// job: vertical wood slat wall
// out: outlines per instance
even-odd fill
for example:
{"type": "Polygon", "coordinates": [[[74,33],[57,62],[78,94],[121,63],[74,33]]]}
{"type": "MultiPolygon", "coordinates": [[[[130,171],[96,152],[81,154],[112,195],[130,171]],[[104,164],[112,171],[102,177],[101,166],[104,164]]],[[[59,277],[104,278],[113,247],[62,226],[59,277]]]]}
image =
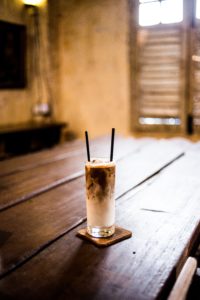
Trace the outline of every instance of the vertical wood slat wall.
{"type": "Polygon", "coordinates": [[[181,25],[157,25],[150,27],[138,27],[137,36],[137,76],[136,80],[137,88],[137,104],[136,108],[137,120],[136,128],[140,130],[161,129],[167,126],[168,130],[181,131],[184,121],[182,117],[182,113],[185,103],[185,47],[184,43],[185,39],[185,33],[181,25]],[[140,118],[175,118],[180,121],[180,125],[144,125],[139,122],[140,118]]]}
{"type": "Polygon", "coordinates": [[[150,29],[146,30],[146,38],[144,30],[139,30],[139,36],[144,35],[145,42],[140,46],[139,65],[140,71],[138,80],[140,95],[140,115],[146,116],[171,117],[180,117],[180,105],[182,97],[183,84],[182,79],[182,69],[183,69],[181,56],[182,50],[182,33],[180,28],[158,28],[154,29],[150,29]]]}
{"type": "Polygon", "coordinates": [[[192,49],[192,53],[191,62],[192,66],[191,83],[191,95],[193,118],[194,131],[196,132],[200,132],[200,20],[196,20],[195,25],[193,29],[193,36],[192,43],[193,41],[192,49]]]}
{"type": "Polygon", "coordinates": [[[139,26],[139,1],[129,0],[130,20],[130,53],[131,75],[131,98],[132,109],[131,113],[132,125],[133,130],[138,131],[167,131],[183,133],[189,132],[192,125],[194,133],[200,133],[200,20],[195,18],[196,12],[196,0],[183,0],[184,6],[184,15],[182,23],[172,24],[162,24],[150,26],[139,26]],[[171,118],[176,118],[180,120],[180,124],[174,125],[141,124],[140,118],[156,118],[160,119],[171,118]]]}

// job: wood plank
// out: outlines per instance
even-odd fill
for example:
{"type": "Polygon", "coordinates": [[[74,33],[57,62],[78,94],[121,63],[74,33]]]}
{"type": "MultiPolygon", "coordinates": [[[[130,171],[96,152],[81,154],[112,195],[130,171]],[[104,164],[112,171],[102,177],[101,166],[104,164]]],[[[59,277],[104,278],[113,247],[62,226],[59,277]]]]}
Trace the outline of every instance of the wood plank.
{"type": "Polygon", "coordinates": [[[156,60],[156,56],[157,57],[160,59],[165,58],[167,59],[172,58],[177,58],[180,62],[181,48],[173,49],[168,48],[170,49],[165,49],[165,51],[162,50],[164,49],[156,50],[155,49],[155,53],[153,49],[150,51],[146,50],[148,49],[142,50],[141,49],[141,54],[139,60],[144,62],[150,60],[148,59],[156,60]]]}
{"type": "Polygon", "coordinates": [[[156,79],[146,79],[140,78],[140,81],[143,86],[148,85],[157,85],[168,86],[170,85],[178,87],[180,84],[180,82],[179,77],[175,76],[173,77],[171,77],[167,79],[158,78],[156,79]]]}
{"type": "Polygon", "coordinates": [[[168,64],[160,65],[150,64],[148,65],[143,65],[142,68],[139,66],[139,69],[140,67],[142,72],[153,72],[151,73],[157,72],[161,72],[159,73],[163,72],[163,74],[167,72],[180,72],[180,66],[177,64],[168,64]]]}
{"type": "MultiPolygon", "coordinates": [[[[84,161],[86,160],[85,145],[83,145],[83,152],[76,152],[71,156],[61,160],[54,161],[44,165],[37,166],[34,168],[25,170],[22,172],[1,177],[0,182],[0,211],[13,205],[26,200],[36,195],[46,191],[56,186],[67,182],[83,175],[84,173],[84,161]]],[[[116,138],[115,145],[115,149],[117,149],[115,157],[118,159],[133,151],[133,152],[137,151],[146,144],[153,142],[153,139],[142,139],[137,142],[133,138],[125,139],[116,138]]],[[[91,155],[96,155],[109,156],[110,144],[110,137],[109,142],[105,143],[105,139],[100,141],[97,146],[91,148],[91,155]]]]}
{"type": "Polygon", "coordinates": [[[68,142],[66,143],[55,147],[51,149],[41,151],[17,157],[10,158],[0,162],[0,176],[6,175],[17,172],[32,168],[33,168],[38,165],[41,165],[46,164],[50,162],[62,159],[68,157],[72,152],[80,150],[83,146],[83,141],[79,140],[74,140],[76,141],[68,142]]]}
{"type": "MultiPolygon", "coordinates": [[[[182,30],[179,29],[181,28],[174,29],[170,29],[170,30],[166,28],[158,29],[156,25],[156,28],[150,28],[149,26],[148,30],[144,30],[148,36],[149,40],[154,40],[152,39],[159,40],[157,39],[162,40],[165,38],[169,39],[173,38],[180,39],[180,36],[182,36],[182,30]]],[[[143,30],[139,30],[141,31],[139,32],[143,31],[143,30]]]]}
{"type": "Polygon", "coordinates": [[[153,95],[143,94],[141,98],[141,101],[153,101],[157,102],[161,101],[162,103],[162,100],[165,104],[166,102],[169,103],[176,103],[180,101],[179,96],[177,95],[161,95],[163,96],[157,95],[153,95]]]}
{"type": "Polygon", "coordinates": [[[169,36],[167,37],[152,38],[146,41],[145,42],[145,46],[149,46],[160,45],[160,44],[165,45],[172,45],[170,44],[176,45],[180,45],[181,40],[180,36],[176,36],[172,37],[169,36]]]}
{"type": "MultiPolygon", "coordinates": [[[[164,91],[158,90],[160,91],[154,90],[150,90],[152,91],[148,90],[148,91],[146,90],[140,89],[140,92],[141,96],[145,95],[154,96],[152,95],[158,96],[162,96],[166,95],[166,91],[164,91]]],[[[181,94],[181,91],[180,90],[177,90],[173,91],[169,91],[168,90],[167,95],[172,96],[179,96],[180,98],[181,94]]]]}
{"type": "Polygon", "coordinates": [[[162,64],[163,65],[179,65],[181,61],[179,57],[172,55],[170,55],[166,58],[162,56],[159,56],[157,60],[156,59],[156,58],[152,60],[153,59],[149,59],[143,60],[141,58],[140,65],[141,67],[146,66],[152,66],[152,65],[154,66],[162,64]]]}
{"type": "Polygon", "coordinates": [[[147,30],[147,28],[138,30],[138,36],[139,42],[141,39],[147,41],[145,42],[149,42],[154,41],[154,42],[158,41],[162,42],[167,41],[170,43],[175,42],[179,40],[180,42],[182,33],[180,30],[170,31],[166,30],[162,31],[156,30],[152,31],[150,27],[147,30]]]}
{"type": "Polygon", "coordinates": [[[181,51],[176,51],[156,52],[154,53],[143,51],[138,59],[140,60],[138,61],[144,64],[146,63],[148,64],[150,60],[152,63],[156,62],[157,64],[156,59],[163,61],[163,64],[171,64],[173,59],[173,61],[176,60],[178,65],[179,63],[180,65],[180,59],[181,51]]]}
{"type": "Polygon", "coordinates": [[[152,186],[148,190],[148,194],[144,192],[144,193],[140,195],[142,201],[139,200],[141,209],[145,209],[157,211],[162,211],[170,213],[178,213],[180,209],[183,211],[183,207],[188,213],[190,212],[199,216],[200,208],[199,196],[200,194],[200,154],[196,151],[194,146],[193,150],[189,150],[186,154],[167,169],[162,173],[162,176],[158,177],[152,186]],[[161,199],[159,193],[157,193],[157,189],[161,190],[163,191],[162,200],[161,199]],[[196,206],[196,211],[190,211],[194,209],[194,202],[196,206]],[[151,201],[147,201],[150,197],[151,201]]]}
{"type": "Polygon", "coordinates": [[[159,85],[155,83],[153,84],[149,84],[141,85],[140,90],[141,92],[145,92],[145,93],[149,92],[150,93],[156,91],[158,93],[163,93],[167,94],[168,91],[169,95],[171,93],[176,93],[178,94],[180,90],[181,86],[180,83],[178,86],[176,83],[172,85],[168,84],[170,83],[166,84],[159,85]]]}
{"type": "MultiPolygon", "coordinates": [[[[83,140],[77,139],[78,140],[71,141],[57,146],[51,149],[45,150],[38,152],[25,155],[18,157],[11,158],[0,162],[0,176],[11,174],[16,172],[23,171],[29,169],[55,161],[60,160],[74,155],[81,152],[84,153],[85,151],[85,144],[83,140]]],[[[92,140],[90,145],[92,149],[98,148],[99,144],[106,143],[106,146],[110,141],[110,136],[102,136],[104,137],[99,137],[92,140]]],[[[118,135],[117,137],[118,141],[125,139],[123,137],[118,135]]]]}
{"type": "Polygon", "coordinates": [[[174,50],[178,50],[179,52],[180,48],[180,44],[175,44],[172,42],[173,43],[164,44],[163,45],[161,41],[159,44],[154,43],[150,45],[149,44],[145,44],[145,46],[143,51],[146,52],[151,52],[153,55],[153,52],[159,51],[160,52],[164,52],[169,50],[169,49],[173,52],[174,50]]]}
{"type": "Polygon", "coordinates": [[[175,103],[171,102],[167,103],[168,102],[164,102],[160,101],[162,102],[151,100],[153,101],[147,100],[142,100],[140,104],[141,107],[144,107],[148,109],[149,107],[149,109],[157,107],[159,109],[164,109],[162,110],[170,108],[171,109],[179,109],[179,103],[173,102],[175,103]]]}
{"type": "Polygon", "coordinates": [[[153,96],[152,99],[148,98],[146,99],[142,97],[141,100],[140,106],[141,104],[141,106],[145,105],[150,106],[156,106],[165,108],[166,107],[173,107],[175,106],[176,108],[179,103],[179,101],[175,101],[174,99],[174,101],[164,102],[161,96],[159,97],[158,99],[158,97],[154,99],[153,100],[153,96]],[[160,102],[159,99],[160,98],[160,102]]]}
{"type": "Polygon", "coordinates": [[[151,108],[147,107],[147,108],[142,107],[141,109],[140,107],[140,115],[144,117],[145,116],[149,117],[152,116],[156,116],[161,118],[164,117],[179,117],[180,115],[180,110],[175,108],[164,108],[166,109],[160,108],[151,108]]]}
{"type": "MultiPolygon", "coordinates": [[[[8,236],[1,246],[1,252],[2,262],[0,272],[1,276],[23,263],[38,252],[60,236],[67,232],[72,228],[83,222],[86,216],[85,205],[84,176],[80,178],[63,185],[11,208],[0,213],[0,220],[2,235],[8,236]]],[[[169,142],[170,141],[161,141],[154,144],[147,145],[139,151],[126,156],[117,163],[116,199],[118,199],[140,184],[159,172],[180,155],[180,148],[169,142]]]]}
{"type": "Polygon", "coordinates": [[[6,299],[12,296],[18,299],[109,299],[156,299],[167,285],[169,279],[175,279],[174,268],[178,264],[184,250],[196,230],[198,226],[196,217],[187,217],[182,218],[177,215],[172,215],[164,213],[157,213],[138,210],[136,200],[130,198],[129,201],[121,201],[117,208],[117,223],[134,232],[132,238],[105,249],[100,249],[76,237],[76,231],[85,226],[85,224],[76,228],[58,240],[14,272],[4,278],[0,282],[0,287],[2,299],[6,299]]]}
{"type": "Polygon", "coordinates": [[[154,72],[148,71],[142,69],[140,75],[140,80],[144,80],[146,79],[153,80],[157,80],[161,79],[162,80],[166,80],[170,79],[171,80],[176,79],[181,76],[181,73],[176,71],[175,72],[171,71],[164,72],[160,70],[159,69],[156,73],[154,69],[154,72]]]}
{"type": "Polygon", "coordinates": [[[162,139],[154,143],[148,145],[139,152],[137,153],[133,153],[132,157],[130,155],[123,160],[120,164],[118,163],[117,167],[116,190],[116,196],[118,199],[121,194],[120,186],[123,185],[123,188],[126,192],[140,183],[143,182],[156,174],[175,160],[183,156],[184,154],[184,145],[181,146],[177,145],[169,140],[162,140],[162,139]]]}

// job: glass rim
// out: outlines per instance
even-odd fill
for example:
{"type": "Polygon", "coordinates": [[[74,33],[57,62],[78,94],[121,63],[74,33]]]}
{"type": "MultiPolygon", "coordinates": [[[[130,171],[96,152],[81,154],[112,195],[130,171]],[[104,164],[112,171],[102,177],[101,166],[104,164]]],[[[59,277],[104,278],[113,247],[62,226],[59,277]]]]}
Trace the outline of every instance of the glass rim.
{"type": "Polygon", "coordinates": [[[94,164],[98,165],[99,163],[99,165],[108,164],[116,164],[116,161],[115,160],[109,161],[111,160],[107,157],[91,157],[90,161],[86,160],[85,163],[85,165],[96,165],[94,164]],[[92,160],[101,160],[96,162],[92,160]]]}

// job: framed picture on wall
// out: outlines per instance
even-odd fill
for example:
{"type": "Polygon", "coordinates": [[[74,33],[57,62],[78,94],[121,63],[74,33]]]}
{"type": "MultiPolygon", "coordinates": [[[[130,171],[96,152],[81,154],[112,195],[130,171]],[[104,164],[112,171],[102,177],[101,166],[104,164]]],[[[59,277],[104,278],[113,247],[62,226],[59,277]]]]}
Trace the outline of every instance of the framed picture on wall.
{"type": "Polygon", "coordinates": [[[0,89],[20,88],[24,88],[26,84],[26,29],[25,25],[15,24],[3,21],[0,21],[0,89]]]}

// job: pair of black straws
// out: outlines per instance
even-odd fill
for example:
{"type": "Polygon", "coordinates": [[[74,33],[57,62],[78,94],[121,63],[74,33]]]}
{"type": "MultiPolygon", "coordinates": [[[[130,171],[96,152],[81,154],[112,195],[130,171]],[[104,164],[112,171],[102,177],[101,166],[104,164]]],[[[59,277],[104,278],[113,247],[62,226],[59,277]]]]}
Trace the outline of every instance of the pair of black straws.
{"type": "MultiPolygon", "coordinates": [[[[113,161],[114,144],[115,130],[115,128],[112,128],[111,140],[111,144],[110,157],[110,161],[113,161]]],[[[87,156],[89,163],[90,161],[90,155],[89,142],[88,133],[89,132],[85,131],[86,146],[87,152],[87,156]]]]}

